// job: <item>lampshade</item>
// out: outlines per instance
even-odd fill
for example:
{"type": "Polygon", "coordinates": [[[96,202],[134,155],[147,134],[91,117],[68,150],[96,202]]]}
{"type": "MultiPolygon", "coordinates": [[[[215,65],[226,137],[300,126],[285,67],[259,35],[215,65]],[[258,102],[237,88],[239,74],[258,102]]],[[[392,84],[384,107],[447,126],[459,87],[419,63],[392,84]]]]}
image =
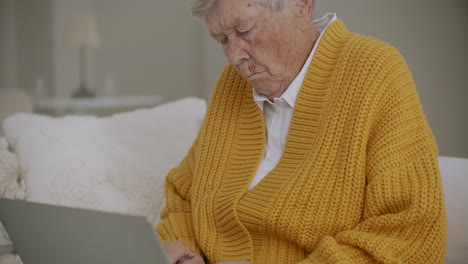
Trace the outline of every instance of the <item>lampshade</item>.
{"type": "Polygon", "coordinates": [[[71,46],[75,46],[79,47],[84,46],[97,48],[100,44],[100,39],[97,28],[95,20],[93,16],[88,14],[89,15],[85,15],[74,17],[72,21],[68,36],[69,40],[68,41],[71,46]]]}

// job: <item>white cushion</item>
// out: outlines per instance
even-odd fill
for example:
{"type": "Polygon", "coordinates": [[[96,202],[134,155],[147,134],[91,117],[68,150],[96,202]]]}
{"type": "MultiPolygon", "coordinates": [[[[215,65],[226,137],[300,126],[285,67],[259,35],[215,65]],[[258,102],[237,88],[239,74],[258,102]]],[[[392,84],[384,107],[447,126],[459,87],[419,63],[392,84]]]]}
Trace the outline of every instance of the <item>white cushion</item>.
{"type": "Polygon", "coordinates": [[[27,186],[27,200],[44,203],[148,216],[155,219],[163,201],[163,187],[165,175],[182,160],[197,134],[206,109],[206,104],[204,100],[193,98],[188,98],[149,109],[119,114],[105,118],[98,118],[90,116],[72,116],[58,118],[29,114],[17,114],[6,119],[4,123],[6,138],[18,157],[21,169],[21,175],[27,186]]]}
{"type": "Polygon", "coordinates": [[[24,199],[26,195],[24,182],[20,179],[19,174],[19,166],[17,156],[11,153],[8,148],[8,144],[5,138],[0,138],[0,197],[12,199],[24,199]]]}
{"type": "MultiPolygon", "coordinates": [[[[0,197],[12,199],[24,199],[26,195],[24,182],[19,178],[19,166],[18,161],[16,156],[8,150],[8,145],[5,138],[0,138],[0,197]]],[[[1,254],[3,247],[11,244],[11,242],[3,227],[0,222],[0,254],[1,254]]],[[[4,263],[1,260],[0,262],[2,264],[4,263]]]]}
{"type": "Polygon", "coordinates": [[[468,190],[468,159],[444,157],[439,157],[439,165],[442,178],[448,221],[448,244],[446,262],[448,264],[456,264],[467,263],[468,257],[468,204],[466,201],[466,193],[468,190]]]}

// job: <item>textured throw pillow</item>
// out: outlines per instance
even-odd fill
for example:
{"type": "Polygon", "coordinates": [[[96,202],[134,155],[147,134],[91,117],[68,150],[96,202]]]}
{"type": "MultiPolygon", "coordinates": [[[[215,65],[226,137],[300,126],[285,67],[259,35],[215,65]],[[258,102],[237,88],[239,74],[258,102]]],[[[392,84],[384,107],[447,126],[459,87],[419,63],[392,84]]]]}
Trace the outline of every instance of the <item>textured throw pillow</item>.
{"type": "Polygon", "coordinates": [[[17,156],[11,153],[8,148],[8,144],[5,138],[0,138],[0,197],[12,199],[25,199],[25,187],[24,183],[20,177],[19,172],[19,166],[17,156]]]}
{"type": "MultiPolygon", "coordinates": [[[[16,156],[8,150],[8,146],[7,142],[4,138],[0,138],[0,197],[4,198],[15,199],[24,199],[26,195],[25,194],[25,186],[23,181],[19,176],[19,166],[18,161],[16,156]]],[[[5,246],[11,245],[11,242],[1,222],[0,223],[0,254],[5,246]]],[[[0,259],[0,264],[4,264],[3,263],[0,259]]]]}
{"type": "Polygon", "coordinates": [[[178,101],[169,103],[153,108],[118,114],[110,117],[100,118],[89,116],[70,116],[58,118],[29,114],[17,114],[5,120],[4,127],[7,140],[17,155],[21,169],[20,173],[26,184],[27,200],[51,204],[147,216],[156,220],[163,200],[163,187],[165,175],[182,160],[195,139],[205,114],[206,104],[204,100],[195,98],[188,98],[178,101]]]}

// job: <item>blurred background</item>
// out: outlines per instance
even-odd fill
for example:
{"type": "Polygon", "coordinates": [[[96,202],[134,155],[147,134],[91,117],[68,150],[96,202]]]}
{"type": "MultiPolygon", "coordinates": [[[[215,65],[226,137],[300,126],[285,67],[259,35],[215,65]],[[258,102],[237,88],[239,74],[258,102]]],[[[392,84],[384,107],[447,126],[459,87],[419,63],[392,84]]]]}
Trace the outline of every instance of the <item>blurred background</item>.
{"type": "MultiPolygon", "coordinates": [[[[105,115],[154,105],[188,96],[195,96],[208,99],[218,76],[227,63],[218,44],[209,37],[203,25],[191,18],[187,0],[156,1],[151,0],[0,0],[0,90],[20,90],[28,94],[33,102],[33,111],[54,115],[77,114],[105,115]],[[91,98],[80,97],[83,87],[91,98]]],[[[353,0],[317,0],[313,17],[318,18],[329,12],[337,13],[338,17],[344,20],[350,30],[382,39],[397,47],[406,58],[414,77],[426,115],[437,139],[441,155],[468,158],[468,19],[468,0],[353,0]]],[[[10,103],[16,103],[12,96],[10,103]]]]}

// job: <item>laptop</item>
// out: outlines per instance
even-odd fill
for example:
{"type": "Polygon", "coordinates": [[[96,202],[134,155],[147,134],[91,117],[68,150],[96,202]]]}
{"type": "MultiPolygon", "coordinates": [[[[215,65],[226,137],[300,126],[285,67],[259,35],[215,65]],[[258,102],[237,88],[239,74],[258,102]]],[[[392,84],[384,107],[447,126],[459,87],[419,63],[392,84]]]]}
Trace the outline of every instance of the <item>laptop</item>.
{"type": "Polygon", "coordinates": [[[131,216],[80,209],[69,208],[14,200],[0,199],[0,219],[12,241],[15,249],[25,264],[101,264],[105,263],[120,264],[136,263],[141,264],[164,264],[168,263],[154,229],[145,217],[131,216]]]}

